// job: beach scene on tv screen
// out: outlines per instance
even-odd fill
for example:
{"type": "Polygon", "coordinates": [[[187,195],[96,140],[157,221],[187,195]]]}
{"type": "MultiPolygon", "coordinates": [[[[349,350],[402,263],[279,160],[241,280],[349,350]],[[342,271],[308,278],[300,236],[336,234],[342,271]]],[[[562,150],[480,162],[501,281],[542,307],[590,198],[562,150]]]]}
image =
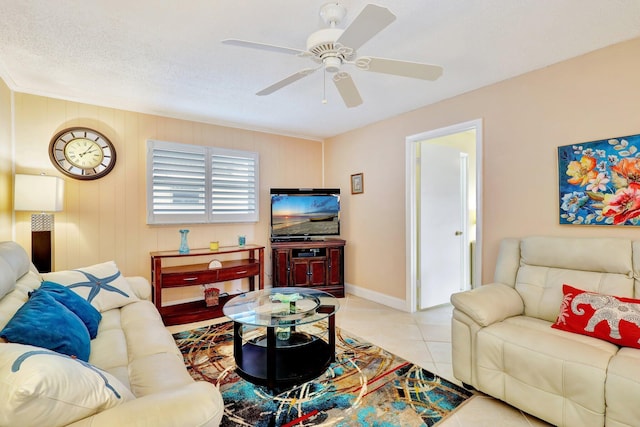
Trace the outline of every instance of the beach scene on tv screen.
{"type": "Polygon", "coordinates": [[[310,235],[334,235],[339,233],[339,196],[331,195],[272,195],[272,234],[281,236],[310,235]]]}

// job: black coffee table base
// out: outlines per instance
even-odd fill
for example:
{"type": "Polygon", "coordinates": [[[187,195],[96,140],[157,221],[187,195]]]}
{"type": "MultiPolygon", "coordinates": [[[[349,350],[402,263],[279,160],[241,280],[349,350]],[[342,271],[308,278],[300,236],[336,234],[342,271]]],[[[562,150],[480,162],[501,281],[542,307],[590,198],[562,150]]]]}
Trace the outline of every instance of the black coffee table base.
{"type": "MultiPolygon", "coordinates": [[[[266,335],[243,343],[241,332],[242,323],[234,322],[234,355],[238,375],[251,383],[264,386],[273,391],[280,391],[316,378],[322,374],[335,360],[335,319],[332,313],[328,318],[328,331],[329,343],[308,333],[296,331],[292,326],[289,339],[280,341],[276,337],[275,327],[266,327],[266,335]]],[[[317,311],[328,310],[334,312],[334,306],[320,306],[317,311]]]]}

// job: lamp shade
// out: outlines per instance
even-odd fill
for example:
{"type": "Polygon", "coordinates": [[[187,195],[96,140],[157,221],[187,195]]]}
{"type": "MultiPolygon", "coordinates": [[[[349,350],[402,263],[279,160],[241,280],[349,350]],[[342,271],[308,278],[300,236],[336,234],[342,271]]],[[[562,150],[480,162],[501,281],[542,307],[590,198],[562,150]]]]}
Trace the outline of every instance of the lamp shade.
{"type": "Polygon", "coordinates": [[[17,211],[26,211],[51,212],[62,211],[63,207],[64,182],[61,178],[57,177],[42,175],[31,175],[15,174],[14,202],[14,209],[17,211]]]}

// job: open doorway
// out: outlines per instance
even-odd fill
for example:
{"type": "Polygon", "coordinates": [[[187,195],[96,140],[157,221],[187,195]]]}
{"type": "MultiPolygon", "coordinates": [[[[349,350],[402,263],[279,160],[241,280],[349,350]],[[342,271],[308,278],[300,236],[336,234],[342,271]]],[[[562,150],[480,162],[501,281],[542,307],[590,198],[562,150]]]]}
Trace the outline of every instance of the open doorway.
{"type": "Polygon", "coordinates": [[[479,285],[481,274],[481,166],[482,162],[481,121],[476,120],[411,136],[406,138],[407,184],[407,296],[408,311],[418,310],[447,303],[452,293],[479,285]]]}

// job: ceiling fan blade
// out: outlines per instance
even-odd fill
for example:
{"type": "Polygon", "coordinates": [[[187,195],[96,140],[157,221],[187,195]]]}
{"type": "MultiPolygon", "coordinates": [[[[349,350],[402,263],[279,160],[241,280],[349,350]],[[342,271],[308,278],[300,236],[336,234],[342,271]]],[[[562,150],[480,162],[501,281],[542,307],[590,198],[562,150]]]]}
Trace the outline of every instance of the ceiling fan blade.
{"type": "Polygon", "coordinates": [[[256,93],[256,95],[261,96],[268,95],[278,90],[299,80],[316,71],[318,68],[313,69],[309,68],[297,72],[274,84],[256,93]]]}
{"type": "Polygon", "coordinates": [[[432,81],[437,79],[443,74],[443,68],[439,66],[421,63],[373,57],[360,57],[355,61],[355,65],[361,70],[389,74],[432,81]]]}
{"type": "Polygon", "coordinates": [[[396,19],[395,15],[386,8],[375,5],[368,4],[345,30],[336,42],[346,47],[356,50],[379,32],[385,28],[396,19]]]}
{"type": "Polygon", "coordinates": [[[363,101],[356,86],[351,77],[348,73],[344,72],[339,72],[334,75],[333,80],[343,100],[348,108],[355,107],[363,103],[363,101]]]}
{"type": "Polygon", "coordinates": [[[226,39],[221,41],[224,44],[243,47],[256,49],[269,51],[293,55],[301,55],[307,52],[299,49],[284,47],[268,44],[248,41],[235,39],[226,39]]]}

